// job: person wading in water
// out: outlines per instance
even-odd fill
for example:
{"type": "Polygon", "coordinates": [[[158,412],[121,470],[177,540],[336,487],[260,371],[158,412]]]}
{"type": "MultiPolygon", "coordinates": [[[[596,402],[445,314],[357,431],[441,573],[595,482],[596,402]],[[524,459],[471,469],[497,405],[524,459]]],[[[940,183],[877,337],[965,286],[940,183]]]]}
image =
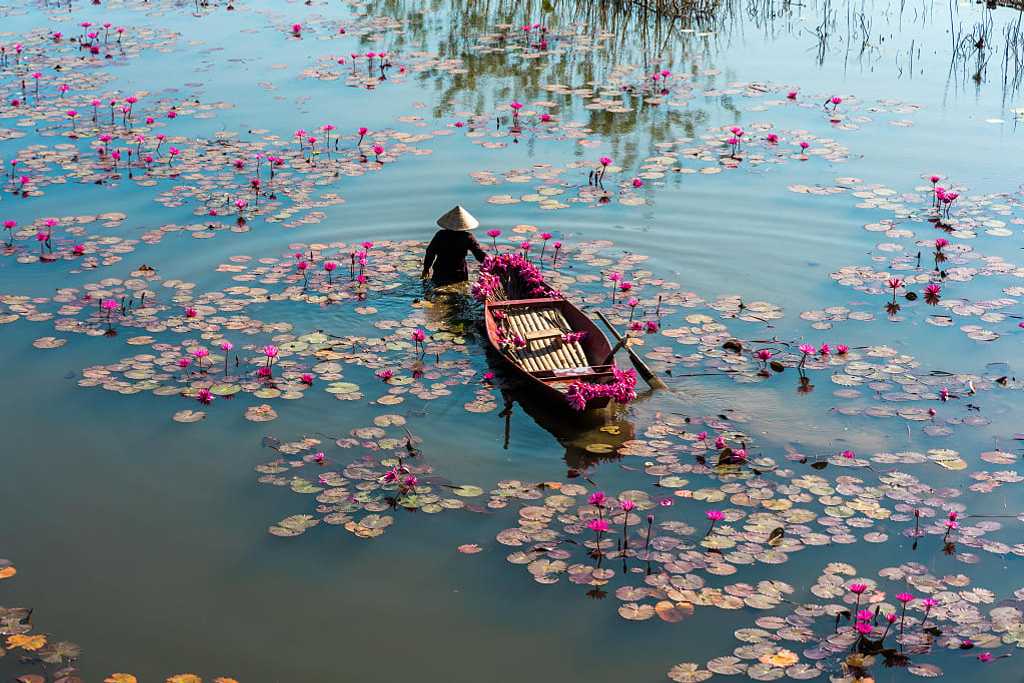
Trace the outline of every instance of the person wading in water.
{"type": "Polygon", "coordinates": [[[427,278],[433,267],[432,280],[435,285],[444,285],[468,281],[467,253],[471,253],[479,263],[485,259],[486,254],[470,231],[478,227],[480,223],[466,210],[462,206],[457,206],[438,219],[437,223],[442,229],[436,232],[426,250],[423,266],[422,277],[427,278]]]}

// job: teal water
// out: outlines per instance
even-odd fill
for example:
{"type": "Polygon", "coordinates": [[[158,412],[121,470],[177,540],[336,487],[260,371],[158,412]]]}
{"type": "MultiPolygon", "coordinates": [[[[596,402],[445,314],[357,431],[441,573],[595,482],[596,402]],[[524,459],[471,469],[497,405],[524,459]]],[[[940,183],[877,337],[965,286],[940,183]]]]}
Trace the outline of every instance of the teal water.
{"type": "MultiPolygon", "coordinates": [[[[185,672],[250,680],[661,680],[675,664],[731,655],[735,631],[768,614],[792,615],[794,604],[727,610],[704,605],[680,623],[623,620],[616,587],[643,584],[644,572],[610,580],[602,600],[564,575],[552,586],[536,583],[495,535],[517,525],[519,502],[500,509],[450,510],[437,515],[397,510],[396,523],[378,538],[363,539],[324,523],[295,538],[275,538],[266,529],[291,514],[317,514],[310,496],[258,483],[255,468],[281,456],[266,445],[313,435],[340,466],[377,451],[331,444],[385,414],[400,414],[438,477],[490,491],[501,481],[543,482],[672,497],[649,471],[655,458],[675,455],[691,466],[692,433],[742,430],[753,453],[794,471],[771,482],[815,473],[842,487],[850,473],[878,486],[878,473],[786,462],[787,450],[820,457],[953,449],[967,469],[873,461],[876,472],[906,471],[934,490],[900,511],[900,486],[889,488],[884,506],[897,513],[925,507],[940,520],[955,488],[967,516],[958,554],[944,555],[940,531],[911,546],[912,518],[878,521],[888,540],[833,541],[794,552],[786,564],[744,563],[729,577],[702,573],[710,587],[777,579],[794,586],[793,602],[829,602],[809,591],[830,562],[855,564],[858,576],[878,579],[880,569],[915,561],[936,577],[965,574],[993,600],[912,587],[939,596],[945,637],[968,633],[967,604],[1020,612],[1021,490],[1013,475],[991,493],[968,489],[980,472],[1013,471],[1020,458],[1019,321],[1020,140],[1012,9],[938,3],[728,3],[697,19],[670,21],[598,12],[586,17],[570,3],[238,1],[229,13],[225,2],[105,2],[0,3],[3,45],[26,44],[29,57],[9,61],[1,77],[5,101],[22,96],[20,80],[40,64],[43,102],[3,110],[0,128],[27,134],[0,142],[0,158],[50,166],[29,172],[44,194],[20,198],[5,186],[0,213],[22,226],[59,216],[58,239],[74,216],[126,213],[114,228],[83,222],[86,245],[108,236],[135,241],[159,226],[218,224],[209,240],[174,231],[107,266],[83,270],[79,261],[38,262],[34,230],[19,235],[17,249],[0,257],[1,315],[23,295],[55,314],[54,292],[157,268],[161,319],[182,315],[164,280],[181,280],[208,294],[241,284],[281,292],[281,278],[241,283],[219,268],[238,256],[287,260],[297,245],[426,240],[438,215],[461,202],[488,227],[539,226],[567,244],[561,274],[572,273],[591,306],[611,310],[600,275],[627,253],[647,257],[632,270],[647,316],[666,280],[706,301],[691,310],[669,303],[661,331],[692,325],[688,314],[710,315],[739,339],[848,344],[861,361],[882,344],[909,358],[888,371],[893,381],[843,396],[835,367],[809,369],[815,391],[798,394],[794,367],[765,381],[722,374],[721,340],[682,344],[663,334],[644,337],[644,352],[666,346],[676,358],[652,357],[673,391],[643,397],[617,417],[621,434],[578,430],[559,417],[537,420],[516,403],[506,424],[501,393],[480,383],[491,363],[471,322],[435,311],[416,322],[466,338],[443,356],[467,369],[465,380],[424,360],[451,395],[381,406],[385,387],[369,367],[346,363],[343,380],[360,385],[364,399],[337,403],[320,376],[299,400],[241,395],[202,407],[193,398],[78,387],[85,369],[156,349],[126,343],[144,332],[125,319],[114,337],[82,335],[23,317],[2,326],[5,359],[0,408],[4,421],[0,552],[19,572],[0,582],[0,605],[33,607],[33,632],[81,646],[77,667],[89,682],[120,670],[150,681],[185,672]],[[298,171],[282,171],[282,205],[338,194],[345,203],[297,209],[324,213],[299,226],[248,210],[247,231],[235,232],[234,198],[244,196],[253,161],[238,175],[216,153],[215,137],[259,145],[331,123],[351,151],[360,125],[384,141],[386,163],[347,161],[343,173],[283,198],[303,181],[298,171]],[[861,292],[829,276],[847,266],[928,275],[932,239],[948,237],[957,273],[942,283],[944,302],[963,300],[960,311],[907,301],[894,320],[884,312],[888,291],[861,292]],[[148,185],[80,164],[54,145],[73,145],[91,160],[99,129],[129,136],[167,134],[184,152],[179,177],[168,177],[165,142],[148,185]],[[488,50],[484,36],[526,21],[550,26],[556,53],[535,58],[488,50]],[[93,59],[68,46],[85,20],[127,27],[125,55],[108,38],[109,59],[93,59]],[[672,71],[673,102],[647,103],[629,93],[630,112],[608,112],[609,101],[657,67],[672,71]],[[90,129],[91,98],[141,93],[133,133],[105,123],[90,129]],[[769,324],[737,321],[708,304],[728,295],[775,304],[784,314],[769,324]],[[371,89],[347,82],[352,52],[390,52],[388,78],[371,89]],[[931,173],[959,191],[947,235],[926,220],[931,173]],[[516,143],[507,134],[512,99],[558,118],[551,133],[530,117],[516,143]],[[615,159],[606,205],[579,191],[602,154],[615,159]],[[869,312],[874,318],[815,330],[801,313],[832,307],[869,312]],[[729,168],[723,130],[736,124],[753,137],[738,168],[729,168]],[[632,434],[652,451],[594,460],[586,444],[618,445],[632,434]],[[935,420],[874,417],[864,409],[929,409],[935,420]],[[566,208],[544,209],[535,198],[508,204],[543,187],[555,189],[566,208]],[[271,404],[279,417],[269,423],[245,420],[246,407],[271,404]],[[984,71],[963,38],[985,34],[984,71]],[[486,413],[465,410],[480,389],[495,397],[486,413]],[[841,95],[840,123],[831,123],[820,102],[841,95]],[[605,262],[594,264],[578,248],[602,240],[605,262]],[[63,97],[78,109],[77,138],[70,138],[63,97]],[[688,416],[690,439],[658,431],[688,416]],[[198,186],[222,215],[210,218],[192,193],[198,186]],[[964,324],[998,332],[994,341],[971,339],[964,324]],[[183,425],[172,414],[201,408],[206,419],[183,425]],[[394,133],[426,136],[407,154],[394,133]],[[964,549],[985,534],[1007,548],[964,549]],[[32,347],[44,335],[68,340],[58,349],[32,347]],[[1006,298],[1000,309],[970,311],[968,305],[1006,298]],[[991,530],[969,515],[1004,515],[991,530]],[[995,449],[1005,450],[1006,465],[978,458],[995,449]],[[891,270],[889,258],[910,255],[908,270],[891,270]],[[549,168],[564,169],[553,181],[530,176],[549,168]],[[809,159],[798,159],[798,140],[811,140],[809,159]],[[935,393],[946,385],[958,398],[942,403],[935,393]],[[762,142],[769,129],[783,138],[777,148],[762,142]],[[896,233],[864,229],[890,219],[896,233]],[[952,327],[928,323],[940,314],[956,318],[952,327]],[[455,548],[473,542],[484,551],[461,555],[455,548]],[[57,29],[65,35],[59,47],[44,36],[57,29]],[[481,171],[505,181],[480,185],[481,171]],[[605,93],[596,105],[579,90],[605,93]],[[839,188],[822,197],[799,190],[839,188]],[[618,187],[642,176],[643,188],[618,187]],[[869,191],[884,205],[865,206],[869,191]]],[[[420,315],[415,266],[404,265],[397,290],[366,295],[377,315],[359,314],[352,302],[326,307],[292,296],[250,303],[242,314],[291,326],[290,332],[379,337],[392,332],[368,323],[420,315]]],[[[1020,652],[1011,641],[964,652],[943,642],[910,659],[940,666],[949,680],[1012,681],[1013,659],[980,664],[974,654],[1020,652]]],[[[657,520],[686,522],[699,544],[708,507],[743,510],[735,498],[710,504],[680,497],[657,520]]],[[[207,333],[206,347],[228,336],[245,362],[281,331],[207,333]]],[[[8,649],[0,664],[2,675],[59,674],[8,649]]],[[[842,656],[812,658],[810,642],[778,642],[840,681],[842,656]]],[[[681,474],[692,491],[754,481],[697,471],[681,474]]],[[[391,266],[419,248],[376,246],[370,263],[391,266]]],[[[151,332],[156,344],[200,339],[204,330],[151,332]]],[[[872,667],[877,681],[913,680],[912,669],[872,667]]],[[[382,352],[388,366],[409,365],[409,350],[382,352]]],[[[824,520],[830,501],[796,501],[824,520]]],[[[832,619],[816,621],[817,639],[832,633],[832,619]]],[[[1011,633],[1014,626],[988,624],[975,632],[1011,633]]],[[[347,246],[339,252],[341,280],[348,280],[347,246]]]]}

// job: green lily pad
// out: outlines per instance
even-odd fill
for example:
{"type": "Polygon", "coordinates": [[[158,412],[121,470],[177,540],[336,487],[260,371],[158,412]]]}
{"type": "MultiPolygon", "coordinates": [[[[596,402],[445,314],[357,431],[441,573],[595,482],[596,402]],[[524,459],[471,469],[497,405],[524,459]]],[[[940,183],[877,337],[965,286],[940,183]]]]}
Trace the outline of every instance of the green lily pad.
{"type": "Polygon", "coordinates": [[[479,487],[470,485],[464,485],[452,489],[453,494],[464,497],[473,497],[483,495],[483,489],[479,487]]]}

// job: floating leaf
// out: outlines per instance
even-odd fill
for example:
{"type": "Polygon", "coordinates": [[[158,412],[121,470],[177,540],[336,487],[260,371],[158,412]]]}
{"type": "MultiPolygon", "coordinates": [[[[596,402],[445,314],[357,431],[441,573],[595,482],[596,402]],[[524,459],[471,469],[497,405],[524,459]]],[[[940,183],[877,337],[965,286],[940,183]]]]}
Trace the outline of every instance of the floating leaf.
{"type": "Polygon", "coordinates": [[[266,422],[271,421],[277,418],[277,414],[271,406],[267,404],[262,404],[258,406],[251,406],[246,409],[245,416],[246,419],[253,422],[266,422]]]}
{"type": "Polygon", "coordinates": [[[452,489],[452,493],[461,497],[475,497],[483,494],[483,489],[479,487],[470,485],[463,485],[452,489]]]}
{"type": "Polygon", "coordinates": [[[679,683],[698,683],[706,680],[710,678],[714,675],[712,671],[701,669],[694,663],[686,662],[675,665],[668,673],[668,678],[679,683]]]}
{"type": "Polygon", "coordinates": [[[186,423],[192,423],[200,421],[206,417],[206,413],[202,411],[197,411],[189,409],[185,409],[177,412],[173,415],[173,420],[177,422],[186,423]]]}
{"type": "Polygon", "coordinates": [[[47,639],[45,635],[40,634],[32,635],[16,634],[8,637],[6,641],[6,647],[9,649],[19,648],[30,651],[35,651],[40,649],[46,645],[47,639]]]}

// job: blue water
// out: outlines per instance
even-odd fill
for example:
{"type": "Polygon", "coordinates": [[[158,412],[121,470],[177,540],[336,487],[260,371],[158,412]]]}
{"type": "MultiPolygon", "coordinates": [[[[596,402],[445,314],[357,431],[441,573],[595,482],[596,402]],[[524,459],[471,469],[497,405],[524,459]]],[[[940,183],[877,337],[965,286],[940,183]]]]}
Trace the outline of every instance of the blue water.
{"type": "MultiPolygon", "coordinates": [[[[206,293],[240,284],[280,290],[282,285],[235,281],[216,268],[238,255],[276,259],[315,243],[429,239],[435,217],[460,202],[488,227],[539,226],[565,242],[572,272],[599,275],[602,268],[578,260],[577,244],[606,239],[609,262],[625,253],[649,257],[636,267],[711,302],[726,296],[773,303],[785,312],[772,326],[719,318],[733,337],[886,347],[914,358],[903,371],[961,373],[948,384],[960,399],[886,403],[865,385],[859,398],[836,396],[827,370],[812,370],[814,393],[798,394],[794,369],[757,384],[716,373],[716,360],[673,364],[670,391],[643,397],[618,417],[636,439],[659,440],[649,429],[673,415],[713,421],[724,413],[779,465],[834,480],[843,473],[785,462],[786,447],[811,455],[956,449],[968,463],[962,472],[926,463],[899,467],[935,487],[967,488],[972,472],[1015,469],[978,460],[978,454],[1001,446],[1019,461],[1018,318],[982,323],[975,314],[939,328],[925,319],[948,311],[906,301],[897,321],[886,316],[887,292],[867,293],[837,284],[829,275],[848,265],[889,271],[890,242],[911,256],[939,236],[1014,265],[1020,251],[1020,131],[1008,33],[1019,12],[969,3],[723,4],[695,24],[599,14],[587,20],[572,3],[435,2],[302,3],[261,0],[210,3],[113,1],[98,6],[70,3],[0,2],[4,46],[23,42],[43,73],[44,106],[3,109],[0,127],[28,134],[0,143],[4,163],[71,144],[93,159],[90,98],[141,92],[139,111],[162,124],[145,133],[150,150],[157,132],[180,137],[185,154],[225,131],[248,143],[332,124],[350,149],[358,127],[430,137],[412,144],[429,155],[403,154],[375,170],[308,188],[311,202],[324,192],[342,195],[317,222],[290,228],[251,214],[245,232],[231,232],[235,215],[218,216],[212,240],[170,232],[157,245],[140,244],[119,263],[78,273],[75,262],[17,262],[39,250],[31,233],[19,238],[17,253],[0,256],[0,293],[40,298],[42,310],[57,289],[131,276],[143,262],[206,293]],[[82,135],[71,139],[52,58],[79,59],[68,45],[86,20],[126,27],[132,54],[102,59],[68,77],[82,135]],[[586,108],[588,99],[549,91],[545,86],[592,87],[609,99],[658,66],[694,88],[677,104],[642,104],[622,114],[586,108]],[[961,192],[953,217],[996,218],[992,204],[1007,204],[1009,236],[944,234],[924,220],[932,172],[961,192]],[[559,35],[564,52],[536,59],[483,51],[481,37],[526,22],[542,22],[559,35]],[[840,413],[850,406],[937,408],[937,423],[982,415],[990,424],[952,426],[952,436],[929,435],[923,422],[840,413]],[[586,144],[531,123],[515,143],[507,135],[512,99],[586,129],[586,144]],[[672,169],[721,168],[723,130],[734,124],[759,140],[745,148],[772,161],[709,174],[672,169]],[[347,85],[352,53],[383,50],[393,55],[389,78],[372,89],[347,85]],[[862,185],[914,196],[915,218],[857,205],[862,185]],[[602,154],[614,158],[610,203],[574,202],[602,154]],[[954,40],[989,20],[986,69],[973,80],[974,55],[954,50],[954,40]],[[668,150],[679,155],[634,193],[644,205],[621,204],[619,187],[668,150]],[[875,316],[816,331],[799,313],[841,306],[875,316]],[[545,211],[534,202],[488,203],[494,195],[529,196],[544,184],[558,187],[568,208],[545,211]],[[542,165],[566,169],[554,179],[479,185],[471,173],[526,175],[542,165]],[[995,342],[972,341],[960,327],[971,323],[1000,333],[995,342]],[[913,235],[886,236],[863,227],[889,218],[913,235]],[[821,102],[841,95],[842,124],[831,123],[821,102]],[[822,138],[848,149],[844,160],[821,158],[822,138]],[[189,101],[230,104],[200,119],[189,101]],[[842,191],[818,197],[789,188],[838,186],[842,191]],[[776,149],[762,143],[769,125],[784,138],[776,149]],[[341,79],[302,77],[313,68],[332,69],[341,79]],[[811,139],[810,158],[799,159],[795,141],[811,139]],[[95,72],[110,81],[88,87],[78,78],[95,72]],[[426,61],[462,60],[457,74],[426,61]],[[39,36],[57,29],[65,35],[60,47],[39,36]],[[598,49],[584,51],[582,36],[597,36],[598,49]],[[174,104],[184,111],[172,121],[163,114],[174,104]],[[703,145],[705,161],[685,153],[703,145]]],[[[344,380],[360,384],[367,398],[337,403],[320,378],[301,400],[239,396],[204,408],[189,398],[78,387],[84,369],[154,350],[125,343],[144,331],[121,329],[115,338],[54,331],[53,321],[18,320],[1,327],[5,360],[0,401],[5,436],[0,483],[0,552],[19,572],[0,582],[0,605],[33,607],[34,632],[81,645],[80,675],[91,682],[120,670],[150,681],[185,672],[251,681],[304,680],[662,680],[672,665],[732,654],[733,632],[769,612],[704,608],[680,624],[621,619],[613,580],[603,601],[587,598],[588,586],[535,583],[494,536],[517,523],[516,508],[434,515],[403,513],[381,538],[364,540],[324,523],[297,538],[275,538],[266,528],[292,514],[315,514],[311,498],[257,483],[256,466],[281,457],[261,442],[269,434],[285,442],[322,433],[330,456],[344,463],[367,453],[329,444],[382,414],[401,414],[438,476],[490,490],[500,481],[581,483],[574,470],[585,466],[595,488],[665,494],[643,470],[654,454],[586,462],[585,444],[612,441],[607,432],[581,431],[559,419],[537,421],[515,404],[506,448],[501,394],[491,412],[467,412],[480,380],[451,385],[451,397],[386,406],[373,403],[385,390],[370,368],[345,365],[344,380]],[[271,403],[279,418],[266,424],[245,420],[246,407],[271,403]],[[181,425],[170,418],[184,408],[207,411],[204,421],[181,425]],[[31,342],[46,335],[68,339],[59,349],[39,350],[31,342]],[[458,554],[465,542],[484,546],[481,554],[458,554]]],[[[192,198],[169,208],[155,199],[231,172],[199,161],[171,179],[159,160],[156,183],[78,181],[53,158],[42,196],[3,193],[0,214],[25,226],[45,218],[127,213],[118,227],[84,224],[87,233],[133,240],[160,226],[211,220],[192,198]]],[[[912,551],[904,522],[879,522],[890,540],[809,547],[782,565],[750,564],[729,577],[704,575],[711,586],[778,578],[795,586],[794,602],[821,601],[808,591],[829,562],[850,562],[865,577],[901,562],[920,562],[935,576],[963,573],[997,595],[993,604],[1020,608],[1018,555],[978,551],[977,565],[946,555],[933,535],[912,551]]],[[[383,336],[348,304],[333,309],[287,300],[249,305],[244,315],[291,325],[295,336],[320,329],[339,335],[383,336]]],[[[1020,484],[1009,482],[990,494],[963,491],[967,513],[1010,515],[990,538],[1020,544],[1020,484]]],[[[981,664],[968,652],[936,649],[925,657],[954,678],[1008,681],[1013,660],[981,664]]],[[[1007,297],[1021,275],[1008,272],[943,283],[943,297],[977,301],[1007,297]]],[[[368,295],[380,319],[403,320],[422,291],[412,273],[395,293],[368,295]]],[[[480,376],[492,367],[471,324],[464,353],[452,354],[480,376]]],[[[679,501],[663,515],[703,528],[705,503],[679,501]]],[[[27,57],[2,71],[4,100],[20,97],[27,57]]],[[[0,661],[3,675],[55,671],[19,661],[13,648],[0,661]]],[[[705,304],[690,310],[673,306],[661,329],[684,326],[689,313],[718,315],[705,304]]],[[[661,335],[643,340],[682,356],[701,350],[661,335]]],[[[876,666],[877,681],[913,680],[912,672],[876,666]]],[[[683,475],[695,489],[723,485],[715,476],[683,475]]],[[[175,345],[200,333],[160,332],[152,336],[175,345]]],[[[644,299],[672,292],[638,278],[644,299]]],[[[235,344],[268,342],[271,335],[238,335],[235,344]]],[[[999,312],[1024,315],[1016,301],[999,312]]],[[[170,290],[151,284],[166,304],[170,290]]],[[[780,643],[800,654],[808,644],[780,643]]],[[[580,285],[596,297],[601,283],[580,285]]]]}

